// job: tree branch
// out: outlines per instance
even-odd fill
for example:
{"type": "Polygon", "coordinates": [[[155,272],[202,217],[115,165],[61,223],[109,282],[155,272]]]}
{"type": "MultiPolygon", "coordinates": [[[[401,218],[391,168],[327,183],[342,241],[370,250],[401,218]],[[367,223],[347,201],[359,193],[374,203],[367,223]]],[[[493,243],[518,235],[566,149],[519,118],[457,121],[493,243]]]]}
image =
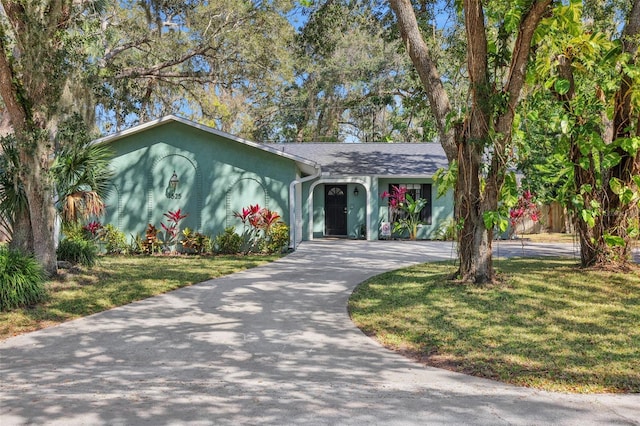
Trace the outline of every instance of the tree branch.
{"type": "Polygon", "coordinates": [[[425,88],[436,123],[441,144],[450,163],[457,159],[457,150],[454,138],[454,133],[449,127],[447,121],[452,108],[448,95],[445,90],[435,63],[419,29],[414,10],[410,0],[390,0],[390,5],[396,15],[401,35],[407,50],[421,81],[425,88]]]}
{"type": "MultiPolygon", "coordinates": [[[[162,70],[181,64],[196,56],[204,55],[211,48],[208,46],[201,46],[201,47],[185,54],[180,57],[160,63],[152,67],[144,68],[132,68],[122,71],[115,75],[116,79],[121,79],[145,76],[156,76],[163,75],[166,77],[171,74],[175,74],[177,76],[185,75],[186,76],[190,74],[190,73],[170,73],[162,74],[162,70]]],[[[203,73],[197,73],[201,75],[206,75],[203,73]]]]}
{"type": "Polygon", "coordinates": [[[513,53],[509,69],[509,74],[503,92],[508,94],[508,105],[506,111],[498,117],[496,124],[496,131],[503,134],[510,133],[510,129],[512,124],[516,107],[524,84],[526,73],[526,69],[530,53],[533,36],[538,24],[547,12],[552,3],[552,0],[543,0],[534,2],[527,14],[522,18],[518,34],[514,46],[513,53]]]}

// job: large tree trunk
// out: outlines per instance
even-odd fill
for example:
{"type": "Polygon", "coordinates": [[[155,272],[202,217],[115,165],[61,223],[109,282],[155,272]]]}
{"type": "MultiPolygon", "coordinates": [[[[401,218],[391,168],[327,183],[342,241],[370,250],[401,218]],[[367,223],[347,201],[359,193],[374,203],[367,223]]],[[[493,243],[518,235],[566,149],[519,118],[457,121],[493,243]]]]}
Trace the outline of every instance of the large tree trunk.
{"type": "Polygon", "coordinates": [[[497,210],[500,191],[504,181],[515,110],[523,85],[533,34],[541,19],[551,4],[551,0],[538,1],[532,4],[529,11],[523,15],[514,45],[508,76],[500,92],[508,95],[506,108],[497,115],[492,108],[492,98],[496,93],[490,82],[488,66],[488,47],[483,6],[481,0],[465,0],[463,5],[467,43],[467,63],[469,76],[471,105],[469,112],[462,125],[450,126],[448,122],[451,106],[435,64],[419,29],[411,0],[389,0],[397,18],[401,35],[414,65],[429,97],[430,106],[436,122],[441,143],[451,166],[456,161],[458,168],[458,177],[454,193],[455,218],[462,223],[462,229],[458,236],[460,268],[459,274],[462,279],[479,283],[492,281],[494,277],[492,258],[492,230],[485,227],[484,213],[497,210]],[[493,153],[485,190],[481,191],[480,181],[482,177],[481,166],[486,147],[492,147],[493,153]],[[489,137],[492,128],[496,134],[493,141],[489,137]]]}
{"type": "Polygon", "coordinates": [[[456,205],[456,217],[462,224],[458,237],[458,246],[460,267],[459,278],[464,281],[472,281],[478,283],[490,282],[493,278],[492,247],[492,232],[485,227],[482,208],[483,201],[481,196],[480,179],[481,153],[477,151],[477,146],[464,139],[459,142],[458,177],[454,194],[456,205]]]}
{"type": "Polygon", "coordinates": [[[48,274],[55,275],[57,271],[57,262],[54,233],[55,217],[56,213],[52,196],[53,192],[53,186],[48,171],[48,164],[51,153],[44,149],[48,144],[39,144],[34,152],[24,151],[21,156],[22,164],[26,166],[25,171],[22,175],[22,180],[29,204],[29,209],[33,239],[33,252],[36,258],[48,274]]]}
{"type": "MultiPolygon", "coordinates": [[[[606,184],[606,196],[603,200],[603,209],[605,213],[602,223],[602,233],[621,238],[624,244],[617,246],[609,246],[601,236],[598,240],[598,252],[606,252],[605,256],[593,259],[591,264],[584,266],[589,266],[614,261],[623,265],[631,261],[631,240],[628,233],[629,226],[638,226],[639,212],[637,203],[623,204],[618,195],[606,184]]],[[[638,116],[632,106],[631,100],[633,89],[633,79],[626,72],[622,71],[621,84],[615,98],[615,112],[613,120],[613,140],[620,138],[628,138],[638,134],[638,116]]],[[[640,175],[640,152],[631,154],[619,147],[616,151],[621,158],[621,162],[609,171],[607,182],[613,179],[618,179],[624,185],[631,188],[639,189],[633,180],[633,176],[640,175]]],[[[630,54],[635,63],[638,47],[638,42],[637,38],[640,33],[640,0],[635,0],[622,34],[623,52],[630,54]]]]}
{"type": "Polygon", "coordinates": [[[34,243],[29,211],[27,209],[18,211],[12,221],[11,237],[10,246],[11,248],[19,250],[26,253],[34,253],[34,243]]]}
{"type": "Polygon", "coordinates": [[[423,38],[417,23],[414,10],[410,0],[390,0],[390,5],[397,18],[401,35],[408,53],[424,87],[429,100],[431,111],[434,116],[440,142],[450,163],[457,161],[458,155],[455,139],[454,130],[447,126],[447,120],[451,110],[451,104],[434,61],[432,60],[430,52],[423,38]]]}
{"type": "MultiPolygon", "coordinates": [[[[32,244],[33,252],[46,271],[51,274],[57,273],[54,231],[55,211],[52,197],[53,187],[49,169],[53,156],[53,147],[48,129],[58,110],[58,104],[66,76],[56,74],[56,66],[59,71],[64,69],[62,55],[66,46],[62,39],[71,11],[72,0],[51,0],[43,4],[10,0],[1,0],[3,17],[2,24],[3,37],[0,37],[0,93],[16,138],[18,153],[21,165],[20,178],[27,200],[31,231],[19,230],[17,242],[27,248],[32,244]]],[[[19,226],[27,226],[27,218],[19,218],[19,226]]]]}

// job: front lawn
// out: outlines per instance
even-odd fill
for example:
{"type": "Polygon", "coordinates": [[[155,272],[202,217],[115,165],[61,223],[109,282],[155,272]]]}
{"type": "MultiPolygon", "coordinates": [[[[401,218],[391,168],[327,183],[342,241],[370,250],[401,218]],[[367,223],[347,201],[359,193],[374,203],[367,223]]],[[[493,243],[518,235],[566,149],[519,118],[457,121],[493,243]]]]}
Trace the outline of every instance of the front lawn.
{"type": "Polygon", "coordinates": [[[366,333],[374,336],[384,345],[399,351],[426,364],[519,385],[548,390],[585,393],[600,392],[640,392],[640,275],[637,271],[629,274],[580,270],[572,260],[546,259],[512,259],[498,261],[498,268],[505,278],[503,284],[481,287],[450,282],[446,278],[455,270],[451,264],[431,263],[383,274],[360,285],[351,297],[349,309],[354,322],[366,333]]]}
{"type": "Polygon", "coordinates": [[[112,257],[108,256],[99,258],[98,264],[92,269],[84,269],[77,273],[66,273],[46,285],[49,292],[49,301],[32,307],[5,312],[0,312],[0,340],[19,334],[53,325],[76,318],[106,310],[182,287],[268,263],[281,256],[227,256],[205,257],[188,256],[170,257],[144,256],[135,257],[125,256],[112,257]]]}

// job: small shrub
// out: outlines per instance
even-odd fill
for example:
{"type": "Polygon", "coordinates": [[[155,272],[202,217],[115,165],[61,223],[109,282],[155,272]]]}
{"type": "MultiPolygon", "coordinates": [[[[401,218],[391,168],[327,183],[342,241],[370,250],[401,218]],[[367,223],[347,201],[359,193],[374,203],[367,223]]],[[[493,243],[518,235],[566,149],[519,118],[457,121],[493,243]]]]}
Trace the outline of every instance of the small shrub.
{"type": "Polygon", "coordinates": [[[142,237],[141,237],[139,233],[136,233],[136,235],[131,234],[131,241],[128,246],[126,251],[130,254],[142,254],[144,251],[144,241],[142,237]]]}
{"type": "Polygon", "coordinates": [[[94,242],[78,238],[67,238],[60,241],[57,251],[57,256],[58,260],[66,261],[75,264],[80,264],[89,268],[95,265],[98,252],[98,248],[94,242]]]}
{"type": "Polygon", "coordinates": [[[101,230],[99,234],[99,241],[105,244],[105,249],[106,253],[111,254],[120,254],[126,251],[127,248],[126,237],[124,233],[111,224],[106,224],[101,230]]]}
{"type": "Polygon", "coordinates": [[[224,233],[216,237],[215,242],[216,251],[223,254],[235,254],[240,252],[243,242],[242,237],[235,232],[235,227],[229,227],[225,229],[224,233]]]}
{"type": "Polygon", "coordinates": [[[83,226],[78,222],[73,222],[71,223],[63,224],[62,231],[66,239],[72,239],[74,240],[83,239],[87,240],[92,239],[90,232],[83,226]]]}
{"type": "Polygon", "coordinates": [[[0,311],[7,311],[18,307],[31,305],[42,301],[46,299],[45,276],[43,269],[34,258],[19,251],[9,249],[5,246],[0,246],[0,311]]]}
{"type": "Polygon", "coordinates": [[[202,233],[195,232],[189,228],[185,228],[182,232],[183,236],[181,243],[184,250],[191,253],[200,254],[205,252],[211,245],[210,238],[202,233]]]}
{"type": "Polygon", "coordinates": [[[270,227],[269,233],[264,241],[264,251],[268,253],[281,253],[284,249],[288,247],[289,241],[289,228],[284,222],[279,222],[270,227]]]}
{"type": "Polygon", "coordinates": [[[157,253],[161,252],[162,248],[163,241],[158,237],[160,231],[153,225],[149,223],[145,232],[145,239],[142,243],[142,251],[147,254],[157,253]]]}

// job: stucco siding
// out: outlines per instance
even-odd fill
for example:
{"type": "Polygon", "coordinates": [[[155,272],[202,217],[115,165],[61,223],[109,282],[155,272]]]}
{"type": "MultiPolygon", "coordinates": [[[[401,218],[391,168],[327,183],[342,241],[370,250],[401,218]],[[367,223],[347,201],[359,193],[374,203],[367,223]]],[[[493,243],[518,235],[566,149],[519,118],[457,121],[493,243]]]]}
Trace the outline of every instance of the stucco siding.
{"type": "Polygon", "coordinates": [[[233,213],[250,204],[256,204],[277,211],[285,222],[289,223],[288,191],[290,182],[296,177],[297,169],[294,161],[223,137],[211,134],[178,122],[170,122],[114,141],[108,145],[116,152],[112,165],[116,173],[113,182],[114,189],[107,200],[107,212],[104,223],[113,223],[128,235],[143,234],[147,224],[151,223],[159,227],[161,222],[168,223],[162,214],[168,211],[180,209],[190,215],[180,224],[182,228],[187,227],[214,236],[222,232],[226,226],[241,226],[240,220],[233,218],[233,213]],[[174,195],[167,192],[169,181],[174,171],[180,181],[174,195]]]}

